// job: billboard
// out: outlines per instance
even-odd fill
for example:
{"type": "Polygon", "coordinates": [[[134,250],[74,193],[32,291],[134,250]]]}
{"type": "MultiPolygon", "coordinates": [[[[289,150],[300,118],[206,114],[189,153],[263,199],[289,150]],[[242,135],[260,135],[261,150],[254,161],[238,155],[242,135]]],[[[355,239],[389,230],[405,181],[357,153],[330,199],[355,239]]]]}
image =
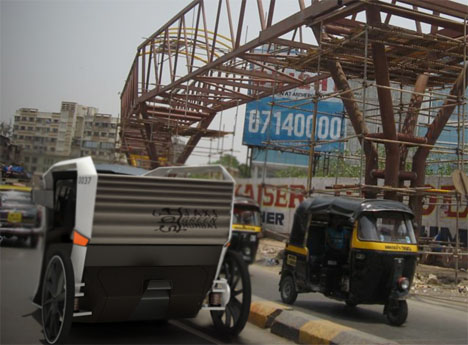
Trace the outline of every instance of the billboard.
{"type": "MultiPolygon", "coordinates": [[[[260,179],[237,179],[235,193],[239,196],[246,196],[255,200],[260,204],[262,212],[262,221],[265,229],[284,234],[289,234],[293,222],[295,210],[305,198],[304,194],[307,183],[306,178],[268,178],[264,180],[260,179]]],[[[443,195],[441,196],[431,196],[428,201],[423,207],[423,213],[422,224],[424,228],[424,236],[434,237],[439,232],[445,233],[450,241],[455,241],[456,235],[457,213],[458,211],[460,242],[466,246],[468,241],[468,204],[463,204],[457,209],[454,195],[443,195]]],[[[448,177],[427,176],[426,181],[426,186],[445,190],[454,190],[452,178],[448,177]]],[[[335,178],[320,178],[313,179],[313,186],[317,189],[323,189],[336,183],[335,178]]],[[[357,183],[357,178],[339,178],[339,184],[353,184],[357,183]]],[[[341,194],[343,196],[352,193],[348,191],[341,194]]]]}
{"type": "MultiPolygon", "coordinates": [[[[266,147],[266,142],[270,141],[279,145],[284,146],[288,146],[297,145],[297,141],[301,141],[306,142],[310,140],[313,127],[313,110],[314,106],[312,102],[308,100],[296,100],[284,97],[269,97],[251,102],[246,105],[246,113],[244,125],[243,142],[244,145],[259,147],[266,147]]],[[[333,140],[340,139],[344,131],[345,121],[343,113],[343,106],[341,102],[331,101],[322,101],[318,103],[317,123],[315,140],[333,140]]],[[[315,150],[325,152],[343,150],[343,143],[338,142],[317,145],[315,150]]]]}
{"type": "Polygon", "coordinates": [[[276,150],[265,150],[259,148],[253,147],[252,152],[252,162],[258,162],[263,163],[266,158],[267,162],[271,164],[291,166],[308,167],[309,161],[309,155],[280,151],[276,150]],[[268,152],[266,157],[266,151],[268,152]]]}

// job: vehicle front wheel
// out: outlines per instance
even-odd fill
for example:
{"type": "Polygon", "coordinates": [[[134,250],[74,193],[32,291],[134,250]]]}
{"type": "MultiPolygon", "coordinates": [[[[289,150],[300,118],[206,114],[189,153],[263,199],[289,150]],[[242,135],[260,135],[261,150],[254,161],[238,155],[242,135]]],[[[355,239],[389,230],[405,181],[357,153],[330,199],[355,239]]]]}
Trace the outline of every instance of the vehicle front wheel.
{"type": "Polygon", "coordinates": [[[292,304],[296,301],[297,297],[297,290],[294,281],[293,277],[291,275],[287,275],[287,276],[281,279],[280,286],[280,292],[282,301],[287,304],[292,304]]]}
{"type": "Polygon", "coordinates": [[[408,309],[407,302],[403,300],[404,301],[398,301],[398,305],[397,307],[389,308],[387,310],[387,318],[390,324],[394,326],[400,326],[406,321],[408,314],[408,309]]]}
{"type": "Polygon", "coordinates": [[[251,283],[247,265],[242,259],[238,253],[228,250],[226,254],[218,277],[226,279],[229,285],[231,294],[230,299],[224,311],[211,311],[211,317],[216,328],[225,333],[236,336],[243,330],[247,321],[250,312],[251,296],[251,283]]]}
{"type": "Polygon", "coordinates": [[[47,264],[42,285],[42,312],[41,312],[43,332],[47,343],[52,344],[58,344],[64,342],[70,330],[73,316],[74,300],[74,275],[71,260],[62,250],[57,249],[51,252],[50,258],[47,264]]]}

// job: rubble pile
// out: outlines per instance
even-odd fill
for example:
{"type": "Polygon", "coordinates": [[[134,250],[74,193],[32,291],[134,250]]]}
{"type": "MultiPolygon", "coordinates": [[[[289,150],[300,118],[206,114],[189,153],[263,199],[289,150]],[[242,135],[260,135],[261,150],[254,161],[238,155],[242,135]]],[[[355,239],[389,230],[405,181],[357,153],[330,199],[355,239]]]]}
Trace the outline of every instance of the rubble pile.
{"type": "Polygon", "coordinates": [[[439,267],[423,265],[418,265],[417,272],[414,278],[411,290],[413,294],[433,296],[444,297],[460,297],[465,298],[468,302],[468,279],[466,271],[461,270],[459,276],[459,280],[456,284],[453,270],[449,269],[443,269],[439,267]],[[429,269],[436,273],[428,273],[429,269]]]}
{"type": "Polygon", "coordinates": [[[279,266],[282,259],[282,255],[285,245],[284,243],[266,238],[264,238],[260,241],[258,250],[256,261],[261,264],[268,266],[279,266]]]}

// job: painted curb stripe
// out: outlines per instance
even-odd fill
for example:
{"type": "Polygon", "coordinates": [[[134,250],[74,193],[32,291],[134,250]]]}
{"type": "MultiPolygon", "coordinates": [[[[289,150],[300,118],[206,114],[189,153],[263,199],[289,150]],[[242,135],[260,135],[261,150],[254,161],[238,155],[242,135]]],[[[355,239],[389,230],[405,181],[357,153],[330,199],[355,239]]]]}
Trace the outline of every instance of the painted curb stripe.
{"type": "Polygon", "coordinates": [[[287,307],[271,302],[252,302],[250,309],[249,317],[248,321],[252,323],[261,328],[270,328],[275,318],[280,315],[283,310],[287,309],[287,307]]]}
{"type": "Polygon", "coordinates": [[[351,328],[334,323],[327,320],[316,320],[308,322],[300,328],[299,342],[303,344],[332,344],[333,339],[339,334],[344,331],[348,331],[352,329],[351,328]]]}
{"type": "Polygon", "coordinates": [[[273,322],[271,328],[271,333],[275,334],[293,341],[295,342],[299,342],[300,331],[301,327],[306,324],[309,320],[301,316],[299,316],[295,313],[290,311],[283,311],[273,322]]]}
{"type": "Polygon", "coordinates": [[[398,345],[398,343],[329,321],[310,316],[306,318],[295,313],[291,307],[268,301],[256,301],[251,304],[249,319],[250,322],[261,328],[271,328],[269,332],[301,344],[322,345],[327,345],[331,344],[335,345],[346,344],[366,345],[370,344],[377,345],[398,345]]]}

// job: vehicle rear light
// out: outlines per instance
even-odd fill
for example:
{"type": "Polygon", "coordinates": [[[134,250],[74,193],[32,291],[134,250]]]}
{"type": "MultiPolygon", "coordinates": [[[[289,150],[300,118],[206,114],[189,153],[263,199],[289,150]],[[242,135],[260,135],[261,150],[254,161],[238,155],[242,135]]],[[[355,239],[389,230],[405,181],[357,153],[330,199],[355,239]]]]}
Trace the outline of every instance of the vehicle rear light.
{"type": "Polygon", "coordinates": [[[212,292],[210,295],[210,305],[213,306],[220,306],[221,304],[221,302],[222,294],[217,292],[212,292]]]}
{"type": "Polygon", "coordinates": [[[75,244],[81,246],[87,246],[89,239],[81,234],[76,230],[74,230],[73,235],[73,244],[75,244]]]}
{"type": "Polygon", "coordinates": [[[408,278],[404,277],[400,277],[397,282],[398,283],[398,287],[401,291],[405,291],[408,290],[410,284],[408,278]]]}

